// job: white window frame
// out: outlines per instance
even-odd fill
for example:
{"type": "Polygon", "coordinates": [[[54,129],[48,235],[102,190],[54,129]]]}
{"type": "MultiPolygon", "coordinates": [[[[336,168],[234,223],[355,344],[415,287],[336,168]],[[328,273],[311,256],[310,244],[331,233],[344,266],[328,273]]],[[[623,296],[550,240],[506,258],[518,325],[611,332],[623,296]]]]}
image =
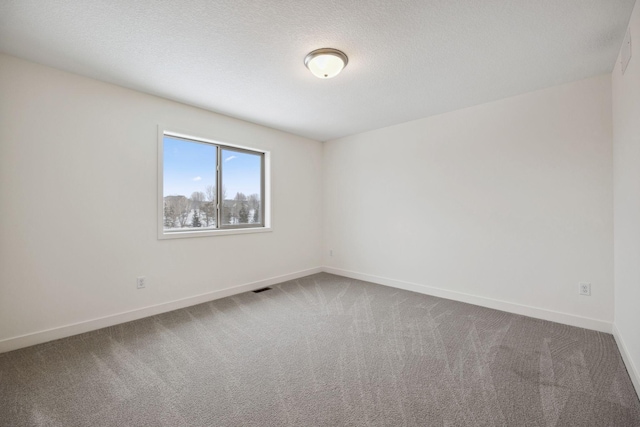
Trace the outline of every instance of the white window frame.
{"type": "MultiPolygon", "coordinates": [[[[158,239],[170,239],[245,234],[271,232],[271,155],[268,151],[231,143],[220,139],[203,137],[189,132],[179,131],[158,125],[158,176],[157,231],[158,239]],[[164,159],[163,144],[165,136],[169,136],[191,140],[198,142],[213,144],[222,148],[237,149],[263,155],[263,198],[261,202],[263,211],[263,222],[262,226],[208,229],[197,230],[193,229],[170,231],[164,230],[164,196],[163,192],[164,178],[164,159]]],[[[221,183],[216,182],[216,187],[221,183]]]]}

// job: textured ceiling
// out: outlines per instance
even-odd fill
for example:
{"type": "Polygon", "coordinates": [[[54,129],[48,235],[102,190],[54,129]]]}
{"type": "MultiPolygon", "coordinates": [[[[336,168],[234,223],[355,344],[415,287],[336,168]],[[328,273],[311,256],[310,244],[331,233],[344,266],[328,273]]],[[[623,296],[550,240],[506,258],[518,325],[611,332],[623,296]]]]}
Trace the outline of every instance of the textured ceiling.
{"type": "Polygon", "coordinates": [[[0,51],[22,58],[316,139],[326,140],[445,112],[612,71],[635,0],[376,0],[372,1],[318,0],[165,0],[3,0],[0,4],[0,51]],[[329,80],[318,80],[302,65],[306,53],[321,47],[335,47],[349,55],[349,63],[341,75],[329,80]]]}

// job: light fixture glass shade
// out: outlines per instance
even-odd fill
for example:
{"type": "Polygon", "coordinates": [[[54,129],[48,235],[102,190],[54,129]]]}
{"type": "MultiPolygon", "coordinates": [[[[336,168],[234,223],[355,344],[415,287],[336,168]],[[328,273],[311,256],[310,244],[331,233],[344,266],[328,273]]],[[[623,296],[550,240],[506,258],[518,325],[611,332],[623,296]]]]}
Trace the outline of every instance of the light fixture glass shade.
{"type": "Polygon", "coordinates": [[[331,78],[340,73],[343,68],[348,64],[348,58],[344,53],[338,50],[329,48],[321,48],[313,51],[306,56],[304,62],[307,67],[316,77],[324,79],[331,78]]]}

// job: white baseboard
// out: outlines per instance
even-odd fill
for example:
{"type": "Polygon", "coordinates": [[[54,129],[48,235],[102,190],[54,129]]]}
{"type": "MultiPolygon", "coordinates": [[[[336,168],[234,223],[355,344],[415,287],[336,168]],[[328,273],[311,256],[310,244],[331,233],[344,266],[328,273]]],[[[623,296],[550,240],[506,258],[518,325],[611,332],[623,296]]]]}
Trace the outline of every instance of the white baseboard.
{"type": "Polygon", "coordinates": [[[619,331],[614,322],[613,329],[613,335],[615,339],[621,354],[623,360],[638,396],[640,399],[640,372],[635,365],[626,345],[619,331]]]}
{"type": "Polygon", "coordinates": [[[0,353],[6,352],[71,336],[135,320],[218,299],[241,293],[250,291],[321,272],[323,268],[317,267],[250,283],[235,286],[207,293],[129,311],[54,328],[37,332],[0,340],[0,353]]]}
{"type": "Polygon", "coordinates": [[[517,314],[597,331],[611,333],[613,324],[610,322],[568,314],[520,304],[458,292],[443,289],[430,286],[382,277],[324,266],[323,271],[329,273],[360,280],[434,296],[458,301],[517,314]]]}

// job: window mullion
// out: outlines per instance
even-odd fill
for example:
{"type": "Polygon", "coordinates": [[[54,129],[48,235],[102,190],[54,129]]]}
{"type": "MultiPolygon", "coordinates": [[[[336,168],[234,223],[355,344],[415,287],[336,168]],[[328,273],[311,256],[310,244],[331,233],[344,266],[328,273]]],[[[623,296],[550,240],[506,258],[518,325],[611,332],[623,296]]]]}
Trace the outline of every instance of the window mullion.
{"type": "Polygon", "coordinates": [[[221,165],[222,149],[220,146],[216,146],[217,155],[216,168],[216,183],[217,181],[216,190],[217,195],[216,218],[216,228],[221,229],[222,227],[222,209],[224,201],[225,200],[221,200],[222,194],[222,167],[221,165]]]}

